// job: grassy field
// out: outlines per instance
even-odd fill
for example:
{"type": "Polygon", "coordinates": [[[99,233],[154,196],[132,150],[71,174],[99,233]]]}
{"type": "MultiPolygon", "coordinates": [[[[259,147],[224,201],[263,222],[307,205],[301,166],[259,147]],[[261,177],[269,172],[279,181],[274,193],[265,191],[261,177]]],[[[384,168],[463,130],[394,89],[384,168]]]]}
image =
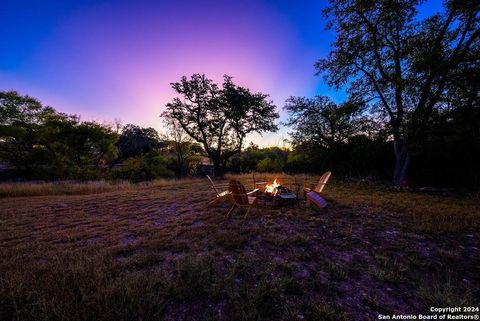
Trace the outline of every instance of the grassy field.
{"type": "MultiPolygon", "coordinates": [[[[0,185],[0,320],[354,320],[378,320],[378,314],[405,313],[427,313],[430,306],[444,307],[480,304],[480,209],[478,199],[437,196],[395,191],[380,185],[331,180],[323,193],[330,206],[321,210],[303,206],[280,209],[264,209],[245,220],[240,210],[231,217],[225,217],[229,204],[208,208],[204,204],[213,196],[206,179],[155,182],[141,185],[101,183],[102,188],[93,188],[95,183],[81,185],[65,184],[61,187],[45,184],[38,186],[0,185]]],[[[252,176],[236,176],[248,186],[252,185],[252,176]]],[[[281,180],[287,181],[293,178],[281,175],[281,180]]]]}

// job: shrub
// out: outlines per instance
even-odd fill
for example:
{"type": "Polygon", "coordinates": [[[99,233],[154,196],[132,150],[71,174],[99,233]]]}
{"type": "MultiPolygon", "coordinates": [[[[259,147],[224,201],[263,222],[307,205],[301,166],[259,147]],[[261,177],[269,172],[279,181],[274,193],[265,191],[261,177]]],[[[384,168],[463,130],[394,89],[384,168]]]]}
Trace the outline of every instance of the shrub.
{"type": "Polygon", "coordinates": [[[277,160],[274,160],[268,157],[260,161],[257,165],[257,170],[260,172],[281,172],[283,169],[282,163],[277,160]]]}
{"type": "Polygon", "coordinates": [[[129,158],[122,163],[120,168],[113,171],[112,176],[117,179],[125,179],[133,181],[152,180],[156,178],[172,178],[175,174],[168,168],[169,164],[169,160],[164,156],[156,152],[151,152],[139,157],[133,157],[129,158]]]}

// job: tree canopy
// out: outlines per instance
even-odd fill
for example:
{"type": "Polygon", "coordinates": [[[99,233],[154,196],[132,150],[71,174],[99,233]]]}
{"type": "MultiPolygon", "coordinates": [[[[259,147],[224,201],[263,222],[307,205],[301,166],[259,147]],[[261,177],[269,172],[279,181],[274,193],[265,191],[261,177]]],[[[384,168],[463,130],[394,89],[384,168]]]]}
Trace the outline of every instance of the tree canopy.
{"type": "Polygon", "coordinates": [[[445,1],[445,11],[422,20],[417,15],[418,0],[383,0],[375,1],[353,0],[331,0],[330,5],[324,12],[329,19],[329,25],[336,33],[336,40],[329,55],[316,63],[317,71],[324,75],[329,84],[337,88],[347,85],[349,94],[353,97],[360,97],[368,102],[370,107],[382,111],[386,116],[395,144],[396,163],[394,177],[394,184],[399,185],[406,175],[411,155],[420,149],[425,138],[427,129],[431,123],[432,114],[435,109],[444,108],[450,94],[454,92],[466,99],[478,96],[475,92],[478,88],[478,67],[480,63],[479,47],[480,27],[480,3],[476,1],[463,1],[453,0],[445,1]],[[473,88],[467,88],[465,79],[475,79],[473,88]]]}
{"type": "Polygon", "coordinates": [[[147,153],[157,148],[161,145],[159,136],[157,131],[153,128],[143,128],[132,124],[128,124],[123,127],[118,143],[118,147],[120,152],[121,157],[125,159],[129,157],[136,156],[147,153]]]}
{"type": "Polygon", "coordinates": [[[332,147],[338,143],[347,142],[349,138],[359,134],[369,134],[373,129],[373,124],[371,120],[363,115],[362,111],[363,107],[363,103],[350,101],[339,105],[335,104],[331,99],[325,96],[317,96],[313,98],[297,97],[290,97],[286,102],[284,109],[288,113],[289,117],[284,125],[290,126],[293,130],[290,134],[292,138],[292,142],[294,146],[304,144],[316,144],[325,147],[332,147]]]}
{"type": "Polygon", "coordinates": [[[251,93],[249,89],[234,84],[232,77],[224,76],[224,80],[221,88],[211,80],[204,75],[194,74],[189,79],[184,76],[180,82],[172,83],[172,88],[181,96],[175,98],[166,105],[166,109],[162,114],[163,118],[176,120],[186,133],[201,145],[212,160],[217,174],[221,174],[230,158],[241,151],[247,135],[254,132],[260,133],[268,131],[276,131],[278,128],[274,121],[279,116],[272,101],[268,100],[268,95],[261,93],[251,93]]]}
{"type": "Polygon", "coordinates": [[[81,122],[77,116],[60,113],[51,107],[42,105],[38,100],[28,96],[22,96],[15,92],[0,92],[0,159],[15,167],[18,175],[37,178],[60,177],[68,177],[75,176],[76,172],[89,168],[97,168],[101,165],[117,157],[117,150],[115,146],[117,135],[109,127],[93,122],[81,122]]]}

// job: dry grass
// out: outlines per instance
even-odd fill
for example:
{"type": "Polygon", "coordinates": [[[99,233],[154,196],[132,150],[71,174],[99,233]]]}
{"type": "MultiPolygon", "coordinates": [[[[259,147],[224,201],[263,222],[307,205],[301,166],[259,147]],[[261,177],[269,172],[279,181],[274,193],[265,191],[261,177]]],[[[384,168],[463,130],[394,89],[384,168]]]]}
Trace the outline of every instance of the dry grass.
{"type": "MultiPolygon", "coordinates": [[[[0,320],[376,320],[378,313],[426,313],[429,306],[439,304],[479,304],[480,272],[479,210],[474,199],[447,198],[388,190],[382,186],[331,181],[324,192],[330,206],[322,210],[300,207],[277,210],[264,209],[245,221],[239,212],[227,219],[228,203],[209,209],[204,206],[211,194],[207,180],[195,180],[154,182],[142,185],[129,185],[92,195],[51,195],[31,197],[3,197],[0,202],[0,320]]],[[[251,174],[237,177],[252,188],[251,174]]],[[[281,174],[282,181],[294,179],[281,174]]]]}
{"type": "Polygon", "coordinates": [[[405,214],[413,219],[414,226],[419,230],[436,233],[459,231],[466,229],[478,229],[480,226],[480,199],[477,197],[449,197],[423,194],[404,191],[397,191],[385,186],[356,183],[345,183],[337,185],[338,188],[326,190],[325,193],[328,197],[334,198],[339,204],[352,207],[365,205],[372,209],[379,210],[387,210],[400,215],[405,214]]]}
{"type": "Polygon", "coordinates": [[[0,183],[0,197],[38,196],[55,195],[74,195],[97,194],[113,191],[132,189],[132,184],[124,181],[114,183],[106,181],[76,182],[61,181],[57,182],[43,182],[33,183],[29,182],[7,183],[0,183]]]}
{"type": "Polygon", "coordinates": [[[191,179],[171,180],[163,179],[159,179],[151,182],[133,183],[126,181],[107,181],[103,180],[97,181],[88,181],[84,182],[74,181],[42,182],[26,182],[4,183],[0,183],[0,197],[40,196],[63,195],[77,195],[100,194],[115,191],[122,191],[135,189],[152,186],[168,186],[180,181],[185,182],[191,181],[191,179]]]}

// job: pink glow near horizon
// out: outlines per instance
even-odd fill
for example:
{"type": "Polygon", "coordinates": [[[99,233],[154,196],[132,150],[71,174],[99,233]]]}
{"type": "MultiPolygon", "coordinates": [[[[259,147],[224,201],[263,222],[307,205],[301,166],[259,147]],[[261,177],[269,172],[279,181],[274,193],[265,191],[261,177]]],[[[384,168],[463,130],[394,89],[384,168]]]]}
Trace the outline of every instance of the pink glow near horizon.
{"type": "MultiPolygon", "coordinates": [[[[17,90],[27,92],[63,112],[79,114],[85,119],[95,119],[99,121],[112,121],[119,118],[124,123],[133,123],[142,126],[151,126],[162,132],[162,123],[159,116],[164,106],[175,95],[169,84],[194,73],[204,73],[220,84],[224,73],[233,76],[236,83],[270,95],[280,110],[286,98],[291,95],[307,95],[313,90],[313,56],[297,62],[294,50],[300,41],[288,19],[267,7],[259,5],[245,5],[229,2],[227,8],[232,14],[222,15],[208,7],[187,9],[177,6],[159,5],[148,11],[129,5],[114,6],[110,5],[98,6],[93,10],[78,11],[64,19],[54,34],[37,49],[35,54],[25,64],[37,81],[33,83],[23,83],[17,80],[17,90]],[[311,74],[312,78],[305,78],[306,74],[311,74]]],[[[277,145],[285,132],[274,134],[267,134],[262,138],[252,136],[259,145],[277,145]]]]}

